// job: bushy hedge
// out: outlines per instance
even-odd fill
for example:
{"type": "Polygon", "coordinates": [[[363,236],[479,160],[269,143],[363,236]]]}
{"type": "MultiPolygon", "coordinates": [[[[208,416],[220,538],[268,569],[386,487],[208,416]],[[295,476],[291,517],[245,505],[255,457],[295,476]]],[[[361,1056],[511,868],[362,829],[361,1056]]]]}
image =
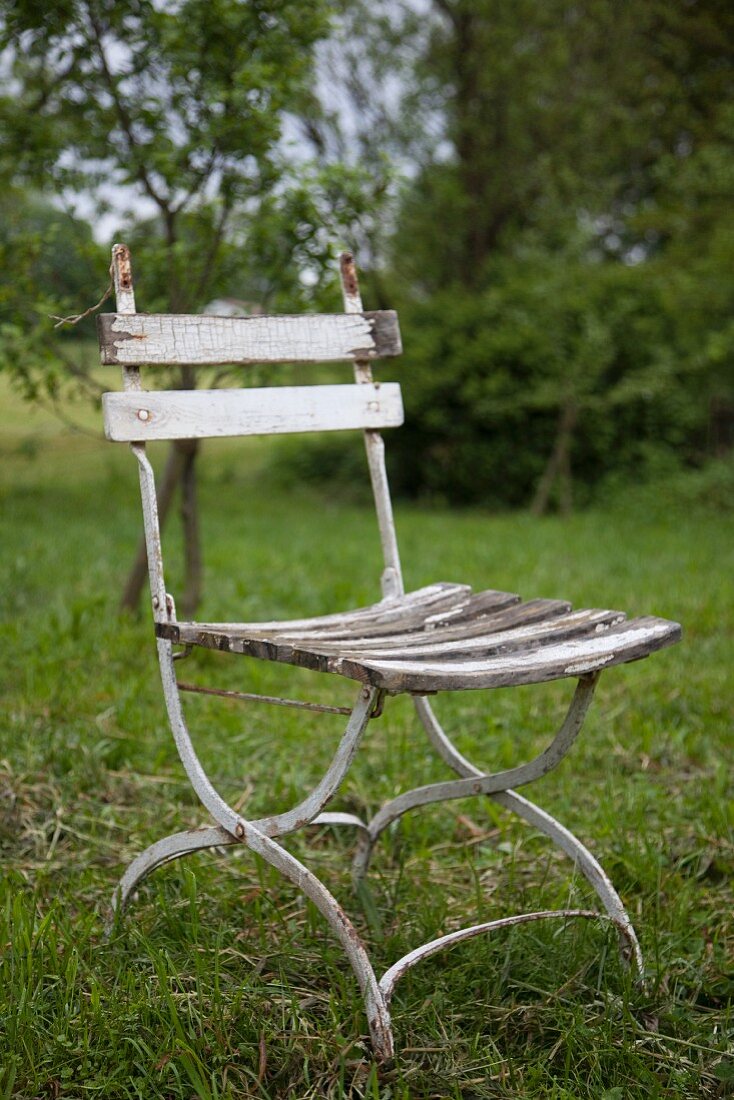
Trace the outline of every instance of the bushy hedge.
{"type": "MultiPolygon", "coordinates": [[[[405,352],[398,369],[406,404],[406,425],[389,441],[394,489],[409,495],[433,495],[452,501],[523,506],[531,500],[554,446],[564,409],[573,406],[576,420],[571,434],[570,461],[576,499],[587,500],[610,474],[634,481],[658,474],[664,465],[704,461],[711,397],[731,391],[732,338],[725,322],[710,318],[705,333],[694,331],[677,292],[653,265],[633,266],[534,260],[504,265],[489,288],[471,298],[448,290],[421,304],[406,304],[401,315],[405,352]]],[[[385,364],[379,371],[387,378],[393,365],[385,364]]]]}
{"type": "MultiPolygon", "coordinates": [[[[433,498],[450,503],[521,507],[531,503],[558,438],[559,426],[570,405],[574,411],[568,456],[575,504],[596,500],[605,485],[657,480],[667,471],[702,465],[712,456],[708,427],[712,402],[734,400],[734,328],[721,301],[700,302],[700,285],[684,269],[671,276],[671,268],[651,261],[635,266],[539,254],[498,262],[489,286],[474,295],[451,287],[424,301],[398,301],[404,348],[403,357],[377,365],[376,378],[401,380],[406,411],[405,426],[386,436],[391,483],[396,494],[433,498]]],[[[350,486],[364,479],[360,441],[333,437],[298,451],[296,476],[350,486]]]]}

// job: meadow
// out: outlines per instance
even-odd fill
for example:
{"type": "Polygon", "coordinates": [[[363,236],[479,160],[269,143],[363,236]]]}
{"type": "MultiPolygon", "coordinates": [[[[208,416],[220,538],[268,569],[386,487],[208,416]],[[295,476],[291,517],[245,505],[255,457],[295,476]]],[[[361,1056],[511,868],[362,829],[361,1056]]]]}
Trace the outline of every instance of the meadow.
{"type": "MultiPolygon", "coordinates": [[[[418,966],[398,987],[393,1006],[398,1055],[393,1066],[380,1068],[372,1061],[362,1006],[350,969],[315,910],[290,885],[244,850],[192,856],[152,874],[109,939],[103,925],[112,891],[127,862],[154,838],[208,821],[182,774],[164,713],[147,606],[139,617],[121,616],[116,606],[141,526],[135,464],[124,448],[69,431],[2,389],[0,493],[2,523],[0,793],[0,1097],[145,1098],[324,1097],[597,1100],[734,1096],[732,765],[734,590],[734,514],[672,493],[634,490],[568,519],[397,505],[397,524],[408,586],[448,580],[675,618],[685,629],[681,645],[603,675],[582,738],[560,768],[528,793],[590,844],[620,891],[640,935],[649,984],[640,990],[620,965],[612,932],[592,922],[533,924],[473,940],[418,966]]],[[[312,828],[287,838],[287,846],[323,877],[366,935],[379,973],[413,946],[447,930],[525,910],[592,903],[583,878],[537,834],[486,799],[469,799],[408,814],[380,841],[364,895],[354,900],[349,879],[350,831],[312,828]]],[[[333,611],[378,599],[378,542],[370,508],[329,492],[286,485],[273,476],[269,444],[208,445],[202,465],[205,574],[204,620],[293,616],[333,611]]],[[[341,733],[342,718],[193,697],[187,709],[198,750],[223,794],[249,816],[289,807],[322,772],[341,733]]],[[[572,686],[568,683],[441,697],[435,707],[464,752],[493,771],[520,762],[545,745],[561,718],[572,686]]],[[[448,776],[429,748],[408,700],[400,697],[372,724],[351,773],[330,807],[368,816],[400,790],[448,776]]],[[[187,675],[213,685],[349,704],[354,691],[348,682],[211,652],[188,660],[187,675]]],[[[170,523],[170,590],[180,589],[181,557],[177,524],[170,523]]]]}

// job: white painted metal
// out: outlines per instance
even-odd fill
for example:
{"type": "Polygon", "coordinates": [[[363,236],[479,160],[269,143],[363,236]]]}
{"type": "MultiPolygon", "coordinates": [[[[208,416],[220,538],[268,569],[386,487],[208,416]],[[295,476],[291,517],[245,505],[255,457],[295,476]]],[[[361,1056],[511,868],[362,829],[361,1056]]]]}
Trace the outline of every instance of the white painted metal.
{"type": "MultiPolygon", "coordinates": [[[[112,249],[111,273],[116,300],[116,307],[119,314],[132,315],[136,313],[135,297],[129,249],[123,244],[115,244],[112,249]]],[[[124,389],[129,392],[142,389],[140,373],[138,366],[123,368],[122,376],[124,389]]]]}
{"type": "Polygon", "coordinates": [[[445,762],[460,775],[464,777],[482,776],[484,773],[463,756],[448,737],[437,719],[429,702],[425,697],[414,697],[415,709],[431,743],[445,762]]]}
{"type": "MultiPolygon", "coordinates": [[[[639,975],[643,974],[643,961],[640,947],[632,924],[620,898],[600,864],[584,845],[567,829],[549,814],[510,789],[500,792],[490,793],[488,797],[520,816],[546,835],[574,861],[596,892],[610,917],[616,924],[627,945],[622,957],[633,960],[639,975]]],[[[415,703],[418,714],[431,742],[448,765],[460,775],[466,777],[482,777],[483,773],[459,752],[445,733],[425,698],[416,698],[415,703]]]]}
{"type": "Polygon", "coordinates": [[[253,821],[254,827],[267,836],[280,836],[313,822],[324,806],[337,790],[350,766],[369,721],[375,702],[377,693],[372,689],[365,688],[360,691],[345,732],[332,761],[322,779],[308,796],[292,810],[253,821]]]}
{"type": "MultiPolygon", "coordinates": [[[[482,792],[535,827],[572,858],[596,892],[626,944],[626,955],[642,970],[640,947],[623,904],[598,862],[572,834],[549,815],[509,787],[529,783],[551,770],[565,756],[578,734],[592,696],[598,674],[588,675],[588,640],[582,660],[570,641],[562,644],[567,673],[581,678],[561,729],[549,747],[532,761],[493,775],[485,775],[458,751],[443,731],[425,698],[415,699],[416,710],[432,744],[460,779],[411,790],[386,804],[368,825],[353,814],[323,810],[351,763],[379,695],[375,688],[361,688],[333,760],[317,787],[293,809],[252,822],[241,817],[217,793],[197,757],[184,717],[175,674],[171,640],[158,638],[158,655],[168,716],[182,763],[195,791],[217,825],[175,834],[151,845],[130,864],[115,892],[113,907],[119,912],[139,881],[153,869],[191,851],[240,844],[261,855],[312,900],[342,944],[362,990],[374,1049],[379,1058],[389,1058],[393,1051],[388,1004],[396,981],[414,964],[445,947],[488,931],[549,917],[602,916],[585,910],[519,914],[447,934],[417,948],[393,965],[378,984],[363,942],[334,897],[304,865],[271,838],[307,825],[344,825],[357,828],[360,838],[355,864],[358,876],[364,872],[372,845],[385,827],[406,811],[431,802],[482,792]]],[[[390,666],[385,640],[370,641],[371,626],[410,619],[412,601],[420,609],[429,603],[438,623],[463,607],[461,586],[437,585],[401,600],[403,586],[381,437],[368,426],[365,441],[385,563],[382,581],[384,600],[370,609],[318,619],[325,646],[343,630],[364,632],[363,645],[390,666]]],[[[128,250],[121,244],[113,249],[113,275],[117,297],[119,340],[125,393],[109,401],[114,431],[119,408],[133,409],[138,423],[152,427],[159,413],[147,404],[153,395],[142,392],[137,363],[142,357],[135,344],[146,343],[145,361],[151,363],[149,319],[138,324],[128,250]]],[[[175,608],[165,589],[154,477],[143,441],[131,444],[138,463],[155,621],[175,624],[175,608]]],[[[341,271],[346,315],[332,329],[313,327],[315,318],[308,318],[309,356],[317,345],[312,338],[317,328],[325,340],[335,336],[365,339],[362,307],[352,257],[344,256],[341,271]]],[[[291,358],[289,340],[302,340],[305,329],[291,320],[283,328],[261,327],[256,359],[281,355],[286,344],[291,358]]],[[[160,326],[159,338],[164,344],[173,331],[177,362],[190,362],[191,347],[203,348],[197,317],[195,326],[160,326]]],[[[357,389],[374,393],[367,343],[350,344],[354,360],[357,389]]],[[[291,633],[295,645],[300,631],[313,635],[314,619],[272,624],[237,624],[266,636],[272,627],[291,633]]],[[[208,338],[207,351],[230,361],[230,335],[208,338]]],[[[189,395],[166,395],[162,408],[177,408],[189,395]]],[[[437,658],[462,649],[444,637],[437,658]]],[[[505,644],[516,642],[524,629],[506,631],[505,644]]],[[[432,646],[425,639],[418,644],[430,655],[432,646]]],[[[609,625],[602,611],[598,626],[609,625]]],[[[606,655],[603,643],[594,660],[606,655]]],[[[215,419],[206,412],[207,427],[215,419]]],[[[330,358],[319,349],[318,358],[330,358]]]]}
{"type": "Polygon", "coordinates": [[[151,872],[161,866],[193,851],[235,844],[240,842],[221,827],[204,827],[176,833],[155,842],[138,855],[128,866],[113,895],[112,906],[113,917],[122,911],[137,885],[151,872]]]}
{"type": "Polygon", "coordinates": [[[388,1007],[360,936],[336,899],[302,863],[249,822],[244,822],[237,840],[222,829],[208,828],[175,834],[153,844],[133,861],[115,892],[113,907],[116,912],[120,911],[138,882],[151,870],[192,851],[240,843],[275,867],[312,901],[339,940],[350,963],[363,995],[373,1047],[378,1058],[385,1060],[392,1057],[394,1050],[388,1007]]]}
{"type": "MultiPolygon", "coordinates": [[[[155,621],[166,621],[168,617],[168,603],[163,572],[162,552],[154,474],[143,445],[133,444],[131,449],[138,463],[139,478],[150,584],[155,621]]],[[[111,273],[116,297],[117,313],[134,316],[136,307],[129,249],[123,244],[115,244],[112,249],[111,273]]],[[[122,374],[124,390],[133,394],[142,391],[139,367],[123,367],[122,374]]]]}
{"type": "MultiPolygon", "coordinates": [[[[245,821],[220,796],[208,778],[195,751],[183,712],[175,672],[172,644],[164,639],[157,639],[159,662],[167,711],[178,753],[192,786],[200,800],[218,824],[239,838],[245,821]]],[[[306,799],[292,810],[252,823],[260,832],[275,836],[309,823],[318,814],[337,788],[350,763],[373,708],[377,694],[376,689],[360,689],[347,729],[333,760],[322,781],[306,799]]]]}
{"type": "Polygon", "coordinates": [[[424,805],[483,794],[487,795],[530,783],[553,770],[567,754],[579,734],[592,699],[598,677],[589,676],[579,681],[564,721],[548,748],[529,762],[497,773],[480,774],[456,780],[440,782],[410,790],[387,802],[369,822],[366,834],[361,834],[353,863],[353,875],[356,883],[362,880],[368,868],[372,850],[381,833],[394,821],[407,812],[424,805]]]}
{"type": "MultiPolygon", "coordinates": [[[[385,460],[384,442],[377,431],[365,431],[364,437],[367,459],[377,516],[384,561],[384,568],[381,579],[382,591],[385,598],[401,595],[404,591],[403,579],[385,460]]],[[[351,316],[361,313],[363,309],[354,259],[350,253],[343,253],[340,259],[340,275],[345,313],[351,316]]],[[[372,380],[370,364],[367,358],[356,359],[354,366],[355,380],[360,384],[370,384],[372,380]]]]}
{"type": "Polygon", "coordinates": [[[107,393],[103,395],[104,432],[109,440],[126,442],[242,436],[358,429],[398,427],[403,421],[403,410],[399,384],[373,384],[367,386],[347,385],[280,387],[222,390],[178,390],[137,393],[107,393]]]}
{"type": "Polygon", "coordinates": [[[642,978],[644,966],[641,950],[635,931],[621,899],[598,861],[584,845],[564,826],[544,810],[512,790],[489,795],[496,802],[517,815],[543,833],[571,858],[598,895],[611,920],[615,923],[625,944],[622,949],[622,957],[625,962],[632,962],[638,976],[642,978]]]}
{"type": "Polygon", "coordinates": [[[331,811],[320,814],[309,823],[312,826],[345,826],[354,827],[362,831],[366,831],[368,827],[366,823],[356,815],[350,813],[335,811],[331,811]]]}
{"type": "MultiPolygon", "coordinates": [[[[176,833],[155,842],[138,855],[128,866],[113,895],[112,906],[112,918],[123,909],[138,884],[154,870],[185,855],[195,851],[242,844],[240,840],[219,826],[197,828],[176,833]]],[[[368,826],[356,815],[340,812],[328,812],[319,815],[307,823],[311,826],[348,826],[366,830],[368,826]]]]}
{"type": "Polygon", "coordinates": [[[389,1058],[394,1051],[388,1011],[362,941],[336,900],[306,867],[270,839],[268,834],[295,828],[312,822],[348,767],[374,704],[377,693],[373,690],[360,692],[348,733],[342,742],[327,774],[311,796],[292,811],[263,820],[265,831],[243,818],[228,806],[215,790],[196,755],[182,712],[176,681],[171,642],[158,639],[158,651],[165,698],[170,722],[179,754],[193,788],[222,830],[208,830],[189,836],[179,834],[147,849],[128,869],[116,892],[117,904],[122,904],[136,884],[150,870],[189,851],[230,842],[222,839],[222,833],[240,841],[259,854],[293,882],[313,901],[341,942],[362,990],[373,1046],[378,1057],[389,1058]]]}
{"type": "Polygon", "coordinates": [[[179,315],[135,314],[131,311],[129,316],[102,315],[105,362],[122,365],[194,365],[350,361],[356,356],[367,359],[385,355],[397,355],[401,351],[395,313],[387,311],[374,315],[324,315],[221,317],[206,315],[179,315]]]}
{"type": "Polygon", "coordinates": [[[599,919],[600,914],[591,910],[567,909],[565,910],[549,910],[515,915],[464,928],[437,938],[424,944],[403,956],[385,972],[379,983],[386,1001],[389,1006],[396,983],[411,968],[417,963],[433,955],[447,947],[489,932],[543,919],[557,919],[584,918],[599,919]]]}
{"type": "Polygon", "coordinates": [[[150,585],[152,597],[153,616],[155,622],[167,622],[170,618],[170,602],[165,586],[163,567],[162,549],[154,471],[147,456],[144,444],[132,444],[131,448],[138,463],[139,476],[150,585]]]}
{"type": "Polygon", "coordinates": [[[126,245],[117,243],[112,247],[112,257],[111,272],[116,301],[116,309],[119,314],[136,315],[136,307],[131,265],[129,250],[126,245]]]}
{"type": "Polygon", "coordinates": [[[373,1048],[378,1059],[387,1060],[393,1056],[394,1046],[388,1007],[378,983],[362,939],[338,902],[314,874],[283,848],[257,830],[250,823],[244,823],[244,843],[287,877],[312,901],[338,938],[349,960],[363,995],[373,1048]]]}

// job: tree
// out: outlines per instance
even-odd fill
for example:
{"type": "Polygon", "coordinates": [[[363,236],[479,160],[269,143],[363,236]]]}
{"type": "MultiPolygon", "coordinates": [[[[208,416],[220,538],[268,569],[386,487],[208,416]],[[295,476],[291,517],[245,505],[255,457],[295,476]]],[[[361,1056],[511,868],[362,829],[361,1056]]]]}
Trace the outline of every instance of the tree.
{"type": "MultiPolygon", "coordinates": [[[[329,0],[301,0],[295,5],[276,0],[172,0],[163,6],[150,0],[63,0],[43,6],[29,0],[2,0],[0,44],[6,89],[0,100],[0,177],[55,193],[73,207],[80,196],[103,213],[114,193],[116,208],[128,198],[135,204],[144,199],[158,227],[139,246],[140,269],[166,270],[159,298],[145,305],[181,313],[201,309],[227,268],[232,269],[234,225],[244,217],[255,223],[259,207],[279,191],[286,168],[280,142],[284,112],[303,109],[315,42],[328,32],[329,0]]],[[[187,578],[183,602],[184,612],[192,614],[200,593],[200,558],[195,487],[196,444],[174,447],[160,486],[164,515],[179,479],[183,486],[187,578]]],[[[126,590],[125,604],[136,604],[143,580],[140,555],[126,590]]],[[[196,382],[191,371],[183,368],[180,385],[191,388],[196,382]]]]}
{"type": "Polygon", "coordinates": [[[508,5],[499,0],[433,0],[426,16],[430,31],[415,47],[415,87],[406,96],[406,106],[421,131],[432,118],[433,141],[424,147],[415,187],[407,190],[400,254],[414,257],[417,277],[445,287],[447,281],[471,288],[482,285],[487,261],[530,232],[554,249],[576,235],[580,216],[595,228],[599,246],[612,258],[624,257],[637,244],[647,255],[653,241],[634,233],[634,216],[657,200],[661,182],[656,165],[670,157],[680,164],[710,139],[715,120],[732,97],[734,12],[723,0],[701,0],[676,6],[657,0],[621,5],[609,0],[553,0],[541,5],[529,0],[508,5]],[[406,236],[431,243],[437,214],[451,230],[449,247],[431,252],[429,259],[414,249],[402,249],[406,236]]]}
{"type": "MultiPolygon", "coordinates": [[[[612,470],[630,470],[650,460],[654,450],[701,458],[708,405],[731,393],[733,287],[729,272],[734,255],[730,208],[734,174],[734,8],[720,0],[673,5],[657,0],[621,5],[609,0],[504,3],[500,0],[432,0],[411,25],[411,4],[399,5],[412,38],[412,84],[402,79],[403,114],[417,135],[409,144],[417,162],[405,185],[384,265],[402,301],[409,361],[404,375],[408,401],[419,408],[418,421],[399,445],[410,491],[446,492],[450,475],[458,478],[463,499],[531,500],[541,512],[554,497],[570,506],[572,469],[589,486],[612,470]],[[504,458],[523,427],[531,450],[508,469],[504,458]]],[[[404,72],[404,56],[398,56],[392,71],[404,72]]]]}
{"type": "Polygon", "coordinates": [[[89,224],[54,206],[42,195],[9,186],[0,196],[0,368],[9,371],[26,398],[54,403],[62,389],[72,387],[87,395],[97,397],[100,389],[89,375],[86,363],[79,360],[77,344],[53,329],[49,314],[72,311],[77,303],[86,299],[99,278],[99,272],[104,262],[104,251],[94,239],[89,224]]]}

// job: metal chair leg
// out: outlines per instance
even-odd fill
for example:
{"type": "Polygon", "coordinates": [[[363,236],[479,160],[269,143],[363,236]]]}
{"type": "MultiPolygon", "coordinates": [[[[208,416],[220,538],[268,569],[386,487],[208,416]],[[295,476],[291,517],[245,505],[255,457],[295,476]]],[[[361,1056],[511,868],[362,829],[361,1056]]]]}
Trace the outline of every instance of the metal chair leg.
{"type": "MultiPolygon", "coordinates": [[[[624,962],[633,964],[641,981],[644,969],[642,954],[631,920],[618,894],[598,861],[572,833],[549,814],[510,788],[503,791],[484,791],[494,801],[521,817],[543,833],[571,858],[593,888],[620,934],[620,952],[624,962]]],[[[427,700],[418,697],[415,702],[417,712],[430,740],[441,756],[454,771],[466,778],[482,779],[483,773],[462,755],[452,743],[436,718],[427,700]]],[[[581,700],[593,690],[599,674],[592,677],[585,677],[580,680],[564,726],[568,721],[577,699],[581,700]]],[[[591,698],[589,694],[581,716],[582,721],[591,698]]],[[[566,752],[580,729],[580,723],[567,747],[566,752]]]]}
{"type": "Polygon", "coordinates": [[[184,718],[175,677],[171,642],[158,640],[161,674],[170,722],[180,757],[193,788],[216,822],[217,826],[174,834],[151,845],[132,862],[119,883],[113,901],[113,913],[120,911],[136,886],[146,874],[163,864],[195,850],[238,843],[255,852],[292,882],[313,902],[341,943],[356,977],[363,996],[373,1047],[378,1058],[385,1060],[391,1057],[394,1049],[388,1009],[362,940],[337,900],[308,868],[271,838],[311,823],[363,825],[351,815],[320,814],[321,809],[337,788],[349,766],[372,713],[378,692],[374,689],[361,689],[344,734],[326,774],[310,795],[290,811],[251,822],[244,819],[225,802],[212,785],[197,756],[184,718]]]}
{"type": "Polygon", "coordinates": [[[136,887],[149,873],[161,866],[191,852],[216,847],[235,844],[239,842],[221,827],[205,827],[179,832],[170,835],[152,844],[136,857],[129,865],[114,892],[111,907],[112,912],[111,921],[123,910],[136,887]]]}
{"type": "Polygon", "coordinates": [[[481,794],[489,794],[528,784],[553,770],[565,757],[579,734],[594,693],[596,677],[589,677],[579,682],[563,723],[550,744],[544,751],[527,763],[496,773],[483,774],[477,771],[466,778],[427,785],[404,793],[384,805],[368,824],[367,833],[360,835],[353,862],[353,878],[357,886],[366,873],[374,845],[385,828],[405,813],[420,806],[481,794]]]}

